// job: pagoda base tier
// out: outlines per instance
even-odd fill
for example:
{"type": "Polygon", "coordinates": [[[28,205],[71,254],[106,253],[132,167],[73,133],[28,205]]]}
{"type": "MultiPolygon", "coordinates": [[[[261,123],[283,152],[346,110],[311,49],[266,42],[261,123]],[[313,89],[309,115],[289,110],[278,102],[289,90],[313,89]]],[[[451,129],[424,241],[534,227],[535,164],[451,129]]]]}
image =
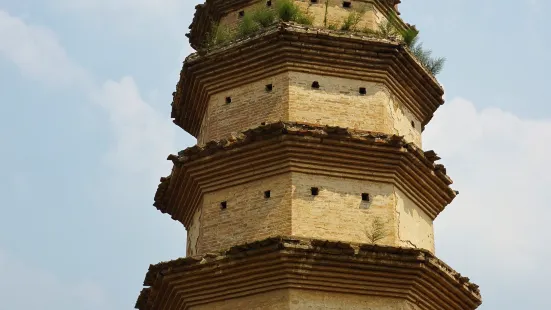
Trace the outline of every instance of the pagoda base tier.
{"type": "Polygon", "coordinates": [[[336,242],[290,237],[279,237],[233,247],[223,252],[185,258],[150,266],[144,282],[144,287],[135,306],[140,310],[225,309],[328,309],[449,310],[461,310],[476,309],[481,303],[481,296],[477,285],[470,283],[468,278],[463,277],[426,250],[336,242]]]}

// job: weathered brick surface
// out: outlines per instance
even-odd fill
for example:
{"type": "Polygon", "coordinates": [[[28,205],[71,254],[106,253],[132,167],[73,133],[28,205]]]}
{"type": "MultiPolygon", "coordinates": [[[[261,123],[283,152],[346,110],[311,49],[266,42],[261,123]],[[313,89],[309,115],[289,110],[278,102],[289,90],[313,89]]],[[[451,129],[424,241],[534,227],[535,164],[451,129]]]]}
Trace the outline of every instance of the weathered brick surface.
{"type": "Polygon", "coordinates": [[[404,299],[388,298],[377,296],[373,296],[345,294],[334,292],[324,292],[309,290],[294,289],[290,291],[290,310],[322,309],[327,310],[418,310],[420,308],[404,299]]]}
{"type": "Polygon", "coordinates": [[[202,144],[212,140],[224,138],[228,137],[232,132],[239,132],[251,127],[257,127],[263,122],[275,122],[288,119],[289,81],[289,77],[288,73],[282,73],[269,78],[264,79],[229,90],[212,95],[209,101],[207,112],[203,120],[200,133],[198,139],[198,144],[202,144]],[[267,84],[273,84],[273,90],[269,92],[265,90],[267,84]],[[230,104],[226,103],[226,97],[231,97],[232,101],[230,104]]]}
{"type": "Polygon", "coordinates": [[[228,137],[233,133],[259,126],[262,122],[290,121],[343,127],[401,135],[409,142],[421,146],[421,122],[382,85],[370,82],[291,71],[212,95],[208,104],[208,108],[202,123],[198,143],[203,144],[209,141],[228,137]],[[273,90],[269,93],[265,89],[267,84],[273,84],[273,90]],[[312,84],[316,80],[320,85],[320,89],[313,89],[312,84]],[[366,88],[366,95],[360,94],[360,88],[366,88]],[[231,97],[231,104],[226,103],[226,97],[231,97]]]}
{"type": "Polygon", "coordinates": [[[354,129],[365,130],[401,135],[405,137],[406,141],[414,143],[421,147],[421,126],[419,121],[382,85],[363,81],[295,72],[290,72],[289,120],[293,121],[350,128],[354,129]],[[311,88],[313,81],[319,81],[320,89],[311,88]],[[362,95],[358,92],[361,87],[366,88],[366,95],[362,95]],[[415,127],[411,124],[413,120],[415,127]]]}
{"type": "Polygon", "coordinates": [[[367,236],[374,217],[378,217],[384,222],[387,230],[384,239],[380,240],[379,244],[396,244],[393,226],[394,218],[395,199],[392,185],[380,183],[375,183],[339,178],[293,173],[293,236],[306,237],[321,239],[338,240],[346,242],[358,242],[369,243],[367,236]],[[310,191],[311,187],[319,187],[319,196],[312,196],[310,191]],[[370,202],[362,201],[361,193],[370,193],[370,202]]]}
{"type": "Polygon", "coordinates": [[[373,223],[376,219],[384,223],[384,235],[376,244],[420,248],[434,252],[433,228],[431,219],[393,185],[342,178],[292,172],[206,194],[203,200],[202,209],[197,212],[189,231],[188,254],[192,255],[223,250],[235,245],[260,240],[272,236],[283,235],[350,242],[372,243],[369,237],[373,232],[373,223]],[[319,188],[319,195],[313,197],[311,187],[319,188]],[[362,201],[362,193],[368,193],[370,202],[362,201]],[[265,199],[263,193],[270,189],[271,198],[265,199]],[[223,211],[220,206],[223,201],[227,201],[227,208],[223,211]]]}
{"type": "Polygon", "coordinates": [[[291,234],[291,174],[284,174],[279,176],[268,178],[261,181],[251,182],[204,195],[202,213],[199,224],[194,222],[193,226],[200,225],[197,250],[189,250],[193,252],[202,253],[222,250],[238,244],[260,240],[272,236],[291,234]],[[272,191],[269,199],[264,198],[264,193],[268,190],[272,191]],[[223,200],[227,202],[227,208],[222,210],[220,204],[223,200]]]}
{"type": "Polygon", "coordinates": [[[231,299],[219,302],[211,303],[203,305],[190,307],[190,310],[236,310],[240,309],[245,310],[260,310],[264,309],[283,310],[289,310],[290,308],[289,294],[290,294],[288,289],[283,289],[250,296],[246,296],[244,297],[231,299]]]}

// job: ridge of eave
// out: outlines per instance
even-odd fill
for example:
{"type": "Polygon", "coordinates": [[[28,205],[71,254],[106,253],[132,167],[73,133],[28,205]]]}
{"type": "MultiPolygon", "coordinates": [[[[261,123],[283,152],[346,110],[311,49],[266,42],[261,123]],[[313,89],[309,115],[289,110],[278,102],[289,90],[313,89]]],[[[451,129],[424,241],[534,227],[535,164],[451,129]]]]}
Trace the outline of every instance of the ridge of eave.
{"type": "Polygon", "coordinates": [[[178,155],[169,155],[167,159],[172,161],[176,167],[200,158],[213,155],[218,152],[225,151],[257,141],[256,137],[280,135],[294,135],[318,137],[324,138],[326,137],[368,144],[376,144],[402,148],[413,154],[430,169],[434,171],[438,171],[438,174],[447,185],[453,184],[450,178],[446,175],[446,171],[443,165],[435,163],[425,156],[425,152],[414,144],[405,140],[403,136],[371,131],[352,129],[344,127],[294,122],[285,122],[282,121],[273,123],[265,123],[259,126],[242,132],[237,135],[233,135],[225,139],[208,141],[204,146],[195,145],[178,152],[178,155]]]}
{"type": "MultiPolygon", "coordinates": [[[[455,287],[470,297],[470,302],[481,304],[481,298],[479,286],[471,282],[469,278],[463,276],[427,250],[421,249],[377,245],[373,244],[357,243],[289,236],[277,236],[254,242],[237,245],[219,252],[181,258],[149,266],[143,285],[147,287],[141,291],[136,303],[136,309],[147,309],[146,305],[154,300],[158,293],[152,294],[163,282],[164,278],[197,268],[204,268],[208,266],[222,266],[226,263],[255,256],[277,252],[292,252],[296,255],[314,256],[322,255],[341,256],[341,260],[347,258],[353,260],[364,257],[385,257],[385,261],[399,262],[401,261],[416,262],[424,265],[443,278],[448,287],[455,287]]],[[[379,260],[373,260],[369,264],[379,264],[379,260]]]]}
{"type": "MultiPolygon", "coordinates": [[[[202,146],[196,145],[180,151],[178,155],[169,155],[167,159],[172,161],[174,165],[171,175],[166,178],[162,178],[155,195],[154,206],[163,213],[169,213],[175,221],[179,218],[170,205],[173,195],[179,196],[180,191],[178,177],[173,183],[172,176],[186,165],[198,160],[212,156],[218,157],[234,149],[238,149],[247,145],[280,136],[299,136],[350,142],[381,147],[389,147],[412,155],[415,160],[427,169],[444,186],[449,197],[448,204],[458,193],[449,187],[453,182],[447,175],[443,165],[435,164],[434,152],[430,151],[430,156],[426,156],[422,149],[407,141],[401,136],[369,131],[356,130],[334,126],[324,126],[312,124],[291,122],[277,122],[261,125],[225,139],[211,141],[202,146]]],[[[179,220],[185,225],[186,221],[179,220]]]]}

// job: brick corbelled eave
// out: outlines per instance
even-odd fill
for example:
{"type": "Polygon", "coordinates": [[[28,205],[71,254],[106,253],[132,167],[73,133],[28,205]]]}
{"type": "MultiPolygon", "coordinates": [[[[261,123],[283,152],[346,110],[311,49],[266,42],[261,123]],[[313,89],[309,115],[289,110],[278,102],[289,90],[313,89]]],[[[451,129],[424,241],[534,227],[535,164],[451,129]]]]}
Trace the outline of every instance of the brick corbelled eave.
{"type": "Polygon", "coordinates": [[[251,243],[235,246],[225,251],[206,255],[189,257],[150,266],[144,281],[144,286],[150,286],[142,290],[135,307],[141,310],[175,310],[187,309],[194,306],[250,294],[285,288],[322,289],[330,283],[332,292],[336,292],[400,298],[414,302],[423,310],[462,310],[475,309],[482,303],[478,286],[448,266],[426,250],[350,243],[294,237],[275,237],[251,243]],[[364,282],[365,286],[358,286],[358,281],[364,282]]]}
{"type": "Polygon", "coordinates": [[[402,43],[378,39],[358,34],[352,34],[308,27],[291,23],[280,23],[257,34],[211,51],[206,54],[193,54],[186,59],[173,99],[172,115],[175,123],[191,134],[197,137],[207,106],[210,95],[216,92],[223,91],[279,73],[289,71],[310,73],[361,80],[384,84],[425,126],[443,101],[444,90],[436,80],[416,59],[402,43]]]}
{"type": "Polygon", "coordinates": [[[456,192],[449,187],[452,183],[443,166],[434,163],[434,153],[427,158],[422,150],[398,136],[344,128],[294,123],[279,122],[260,126],[224,140],[212,141],[203,146],[194,146],[168,158],[175,163],[171,176],[162,179],[155,196],[154,206],[163,213],[167,213],[188,227],[192,216],[204,192],[216,190],[253,180],[259,177],[291,171],[329,175],[336,173],[330,165],[337,164],[355,172],[348,177],[367,178],[374,181],[382,181],[396,184],[433,219],[456,197],[456,192]],[[355,159],[351,161],[345,154],[351,154],[355,157],[365,158],[362,165],[358,166],[355,159]],[[217,166],[228,162],[233,163],[223,172],[217,166]],[[302,153],[309,153],[308,158],[303,158],[302,153]],[[209,169],[202,169],[203,165],[208,165],[209,169]],[[311,148],[315,142],[316,152],[311,148]],[[290,159],[301,157],[300,161],[290,159]]]}

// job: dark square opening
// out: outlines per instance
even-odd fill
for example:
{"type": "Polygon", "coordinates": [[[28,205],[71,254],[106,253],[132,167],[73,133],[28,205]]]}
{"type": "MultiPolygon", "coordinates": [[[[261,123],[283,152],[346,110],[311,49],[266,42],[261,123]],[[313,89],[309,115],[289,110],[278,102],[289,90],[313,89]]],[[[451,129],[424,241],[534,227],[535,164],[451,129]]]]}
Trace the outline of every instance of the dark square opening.
{"type": "Polygon", "coordinates": [[[414,129],[415,127],[415,122],[413,121],[411,121],[411,125],[414,129]]]}
{"type": "Polygon", "coordinates": [[[366,95],[367,93],[367,91],[365,87],[360,87],[359,89],[359,93],[362,95],[366,95]]]}
{"type": "Polygon", "coordinates": [[[315,187],[312,187],[311,190],[311,195],[316,196],[319,194],[319,188],[315,187]]]}
{"type": "Polygon", "coordinates": [[[230,97],[226,97],[225,100],[226,104],[228,104],[232,103],[232,98],[230,97]]]}
{"type": "Polygon", "coordinates": [[[318,3],[318,0],[310,0],[311,3],[318,3]]]}
{"type": "Polygon", "coordinates": [[[273,89],[273,84],[267,84],[265,87],[265,89],[267,92],[271,92],[273,89]]]}
{"type": "Polygon", "coordinates": [[[266,2],[266,6],[271,7],[272,5],[272,1],[271,0],[267,0],[266,2]]]}
{"type": "Polygon", "coordinates": [[[240,18],[244,17],[245,13],[245,11],[241,11],[238,13],[238,17],[240,18]]]}
{"type": "Polygon", "coordinates": [[[312,84],[312,88],[317,89],[321,88],[320,87],[320,85],[318,81],[314,81],[312,84]]]}
{"type": "Polygon", "coordinates": [[[370,197],[368,193],[362,193],[362,201],[370,201],[370,197]]]}
{"type": "Polygon", "coordinates": [[[271,197],[271,191],[269,190],[264,192],[264,197],[267,199],[271,197]]]}
{"type": "Polygon", "coordinates": [[[223,210],[227,209],[227,203],[226,201],[222,201],[220,204],[220,208],[223,210]]]}
{"type": "Polygon", "coordinates": [[[351,1],[343,1],[343,7],[346,8],[351,8],[351,1]]]}

